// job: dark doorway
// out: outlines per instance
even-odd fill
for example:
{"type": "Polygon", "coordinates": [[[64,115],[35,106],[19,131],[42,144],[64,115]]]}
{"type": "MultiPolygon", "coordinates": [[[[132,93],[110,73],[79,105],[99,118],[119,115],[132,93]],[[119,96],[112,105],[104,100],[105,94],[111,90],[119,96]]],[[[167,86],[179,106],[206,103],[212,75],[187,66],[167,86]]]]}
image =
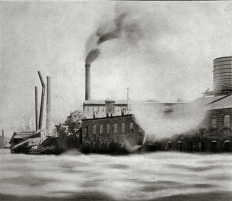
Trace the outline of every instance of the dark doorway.
{"type": "Polygon", "coordinates": [[[179,141],[177,143],[177,149],[178,151],[182,151],[182,143],[183,142],[179,141]]]}
{"type": "Polygon", "coordinates": [[[228,152],[230,152],[230,142],[231,141],[228,140],[224,141],[223,146],[223,151],[228,152]]]}
{"type": "Polygon", "coordinates": [[[199,148],[201,152],[204,152],[205,150],[205,141],[204,143],[203,141],[199,143],[199,148]]]}
{"type": "Polygon", "coordinates": [[[211,151],[213,152],[217,152],[217,141],[215,140],[211,142],[211,151]]]}
{"type": "Polygon", "coordinates": [[[188,141],[188,152],[193,152],[193,142],[192,141],[188,141]]]}
{"type": "Polygon", "coordinates": [[[165,149],[169,150],[170,149],[172,148],[172,145],[171,141],[168,141],[165,149]]]}

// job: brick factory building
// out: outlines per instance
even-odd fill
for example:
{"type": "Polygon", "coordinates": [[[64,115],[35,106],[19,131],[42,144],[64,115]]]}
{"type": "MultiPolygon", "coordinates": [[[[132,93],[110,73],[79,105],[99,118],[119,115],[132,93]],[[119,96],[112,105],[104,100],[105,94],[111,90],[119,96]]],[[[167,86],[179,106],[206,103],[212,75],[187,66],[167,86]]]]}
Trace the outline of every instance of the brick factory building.
{"type": "Polygon", "coordinates": [[[215,97],[208,97],[203,99],[199,99],[194,102],[199,102],[201,110],[204,110],[205,114],[204,120],[201,123],[195,130],[195,132],[184,133],[177,136],[173,136],[168,139],[163,139],[161,145],[160,145],[162,150],[175,150],[192,152],[203,151],[221,152],[223,151],[228,152],[232,151],[231,147],[232,137],[231,127],[232,107],[232,96],[219,96],[215,97]]]}
{"type": "Polygon", "coordinates": [[[142,144],[144,135],[141,129],[135,121],[133,115],[125,112],[127,111],[120,111],[120,116],[115,108],[115,101],[106,100],[103,107],[105,112],[103,117],[96,117],[94,113],[93,118],[87,118],[82,120],[82,150],[85,152],[98,152],[105,153],[103,152],[112,153],[122,153],[126,151],[125,147],[130,148],[142,144]]]}
{"type": "Polygon", "coordinates": [[[232,145],[231,147],[232,137],[232,130],[231,132],[232,124],[232,57],[231,56],[225,57],[218,58],[214,60],[213,81],[213,91],[206,91],[204,97],[196,100],[193,103],[197,105],[199,110],[204,111],[205,115],[204,119],[196,130],[198,131],[190,135],[183,134],[169,139],[168,138],[166,142],[162,141],[162,149],[174,149],[192,151],[208,151],[219,152],[224,151],[228,152],[232,151],[232,145]]]}
{"type": "MultiPolygon", "coordinates": [[[[204,97],[194,101],[193,104],[197,104],[199,110],[204,111],[205,115],[204,119],[196,129],[187,133],[182,133],[160,141],[158,148],[162,150],[169,150],[171,149],[183,151],[218,151],[226,151],[230,152],[232,149],[231,143],[232,139],[232,117],[232,56],[227,57],[222,57],[214,60],[213,75],[213,90],[205,92],[204,97]]],[[[87,146],[93,151],[98,151],[102,149],[109,150],[116,146],[118,148],[123,147],[126,142],[130,142],[132,146],[141,143],[144,134],[135,122],[128,105],[128,101],[96,101],[90,100],[90,74],[86,73],[86,98],[83,104],[83,112],[86,119],[83,120],[82,131],[82,139],[83,147],[87,146]]],[[[178,101],[175,103],[168,103],[150,102],[144,103],[144,109],[151,108],[149,111],[156,111],[156,107],[162,110],[167,117],[172,116],[172,114],[184,110],[186,103],[178,101]]]]}
{"type": "Polygon", "coordinates": [[[110,112],[114,114],[115,115],[121,115],[123,111],[125,114],[128,109],[127,106],[127,101],[115,101],[105,100],[107,101],[101,100],[85,100],[83,103],[83,115],[87,118],[93,118],[95,115],[95,118],[104,117],[105,117],[107,112],[110,112]],[[112,103],[112,109],[110,109],[108,105],[112,103]]]}
{"type": "Polygon", "coordinates": [[[199,127],[201,128],[201,133],[199,137],[201,138],[201,143],[205,144],[204,145],[204,150],[209,151],[207,150],[214,151],[231,151],[231,146],[232,136],[231,129],[232,105],[232,95],[219,95],[221,96],[209,97],[203,99],[205,100],[199,100],[201,105],[201,109],[205,111],[206,114],[204,120],[199,127]]]}

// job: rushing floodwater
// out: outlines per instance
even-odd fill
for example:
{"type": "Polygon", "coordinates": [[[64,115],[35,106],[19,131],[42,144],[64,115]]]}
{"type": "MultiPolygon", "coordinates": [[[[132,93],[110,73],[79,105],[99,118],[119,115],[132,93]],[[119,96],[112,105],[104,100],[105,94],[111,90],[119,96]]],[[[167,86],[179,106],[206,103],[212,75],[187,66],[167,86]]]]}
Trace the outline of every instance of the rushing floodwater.
{"type": "Polygon", "coordinates": [[[223,201],[232,200],[232,154],[203,154],[205,155],[170,152],[158,152],[146,154],[123,156],[89,155],[81,155],[74,151],[58,156],[11,154],[6,150],[0,150],[0,200],[33,200],[31,201],[40,200],[104,200],[218,200],[223,201]]]}

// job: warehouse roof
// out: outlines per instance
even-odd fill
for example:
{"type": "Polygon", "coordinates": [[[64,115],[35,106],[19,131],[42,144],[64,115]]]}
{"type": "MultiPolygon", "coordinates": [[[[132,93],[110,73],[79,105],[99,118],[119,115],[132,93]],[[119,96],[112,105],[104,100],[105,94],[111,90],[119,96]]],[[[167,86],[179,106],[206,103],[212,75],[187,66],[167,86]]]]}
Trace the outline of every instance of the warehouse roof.
{"type": "MultiPolygon", "coordinates": [[[[150,104],[186,104],[187,102],[182,101],[166,102],[160,102],[153,100],[150,100],[146,101],[138,101],[139,103],[150,104]]],[[[86,100],[82,103],[85,105],[103,105],[101,106],[105,105],[105,101],[108,101],[106,100],[86,100]]],[[[115,105],[127,105],[127,100],[116,100],[115,103],[115,105]]],[[[134,102],[136,102],[135,100],[134,102]]]]}
{"type": "Polygon", "coordinates": [[[81,120],[83,121],[96,120],[102,119],[106,119],[119,118],[132,117],[134,116],[131,114],[125,114],[127,115],[116,116],[102,117],[93,118],[89,119],[91,118],[83,119],[81,120]]]}
{"type": "Polygon", "coordinates": [[[40,132],[36,131],[33,131],[29,132],[14,132],[12,138],[16,139],[17,138],[28,138],[39,137],[40,136],[40,132]]]}
{"type": "MultiPolygon", "coordinates": [[[[105,105],[105,101],[107,100],[86,100],[82,103],[85,105],[100,105],[104,106],[105,105]]],[[[127,101],[125,100],[116,100],[115,103],[115,105],[127,105],[127,101]]]]}
{"type": "Polygon", "coordinates": [[[209,97],[198,99],[193,102],[193,104],[195,104],[199,106],[199,108],[201,108],[205,110],[219,109],[232,108],[232,95],[222,95],[224,96],[209,97]]]}

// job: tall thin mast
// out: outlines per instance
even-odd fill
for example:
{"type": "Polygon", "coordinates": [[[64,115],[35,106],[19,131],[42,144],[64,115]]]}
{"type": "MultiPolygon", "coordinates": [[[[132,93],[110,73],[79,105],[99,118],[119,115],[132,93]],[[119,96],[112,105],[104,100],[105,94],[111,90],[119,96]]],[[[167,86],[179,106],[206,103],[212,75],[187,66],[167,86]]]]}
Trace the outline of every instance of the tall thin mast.
{"type": "Polygon", "coordinates": [[[127,88],[127,114],[129,114],[129,104],[128,106],[129,102],[128,104],[129,100],[128,102],[129,98],[129,88],[127,88]]]}

